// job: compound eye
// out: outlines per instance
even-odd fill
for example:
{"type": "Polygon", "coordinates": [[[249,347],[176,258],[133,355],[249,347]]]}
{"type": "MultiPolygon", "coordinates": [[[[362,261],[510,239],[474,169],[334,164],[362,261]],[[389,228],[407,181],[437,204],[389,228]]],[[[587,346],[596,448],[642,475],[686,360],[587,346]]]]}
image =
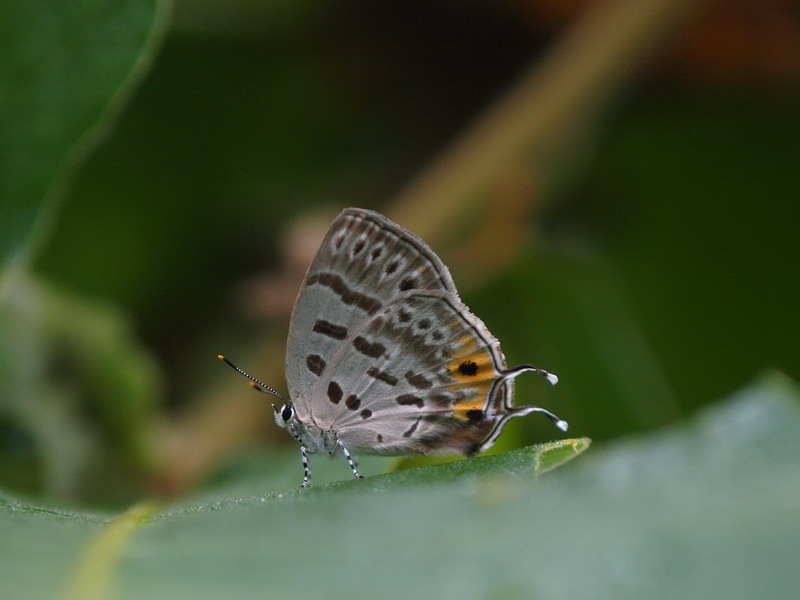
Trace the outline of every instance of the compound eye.
{"type": "Polygon", "coordinates": [[[294,412],[292,407],[288,405],[283,405],[281,412],[281,416],[284,421],[287,422],[293,418],[294,412]]]}

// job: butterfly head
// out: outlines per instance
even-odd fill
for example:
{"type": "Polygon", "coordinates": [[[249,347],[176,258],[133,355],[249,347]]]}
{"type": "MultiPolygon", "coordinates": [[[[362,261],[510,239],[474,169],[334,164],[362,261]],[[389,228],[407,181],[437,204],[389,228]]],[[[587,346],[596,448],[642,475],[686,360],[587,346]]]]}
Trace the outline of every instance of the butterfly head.
{"type": "Polygon", "coordinates": [[[295,418],[295,412],[293,407],[289,403],[284,403],[280,410],[273,404],[274,417],[277,425],[282,428],[291,428],[293,422],[295,418]]]}
{"type": "Polygon", "coordinates": [[[285,429],[300,443],[304,450],[310,453],[326,453],[332,456],[339,450],[340,446],[336,433],[331,431],[325,431],[314,425],[299,420],[293,406],[286,401],[279,410],[273,403],[274,417],[277,425],[285,429]]]}

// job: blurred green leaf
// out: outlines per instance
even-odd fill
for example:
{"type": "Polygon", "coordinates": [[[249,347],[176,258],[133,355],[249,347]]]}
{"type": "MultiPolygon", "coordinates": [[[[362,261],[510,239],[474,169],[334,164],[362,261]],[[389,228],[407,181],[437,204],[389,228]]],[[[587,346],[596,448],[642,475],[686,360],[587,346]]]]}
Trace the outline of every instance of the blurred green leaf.
{"type": "Polygon", "coordinates": [[[0,512],[3,532],[0,538],[0,569],[3,581],[3,595],[8,598],[53,599],[62,591],[75,566],[76,552],[85,547],[95,535],[100,534],[105,518],[81,513],[43,509],[28,505],[0,494],[0,512]]]}
{"type": "MultiPolygon", "coordinates": [[[[562,249],[544,248],[496,282],[496,288],[503,289],[503,299],[509,306],[521,308],[492,315],[493,332],[502,339],[505,353],[519,363],[534,355],[536,365],[554,371],[560,378],[558,386],[550,388],[522,378],[518,380],[517,398],[528,398],[530,389],[538,396],[535,403],[562,415],[569,415],[570,428],[594,439],[605,439],[643,428],[651,429],[677,420],[683,414],[670,386],[669,374],[663,371],[651,345],[644,334],[619,273],[596,249],[562,249]]],[[[496,292],[493,286],[476,295],[475,309],[479,315],[490,305],[496,292]]],[[[532,424],[540,430],[550,423],[533,420],[532,424]]],[[[520,432],[519,424],[510,423],[511,432],[520,432]]]]}
{"type": "MultiPolygon", "coordinates": [[[[800,244],[796,243],[800,214],[800,178],[795,167],[800,150],[800,122],[798,85],[788,87],[693,89],[690,94],[678,89],[656,91],[646,102],[635,102],[605,138],[582,194],[580,227],[588,232],[618,275],[627,297],[626,312],[650,347],[657,367],[668,377],[669,387],[681,410],[687,413],[732,389],[741,387],[765,367],[776,368],[797,379],[800,375],[800,316],[800,244]]],[[[657,386],[648,386],[647,393],[661,394],[657,386]]]]}
{"type": "MultiPolygon", "coordinates": [[[[137,599],[305,597],[344,598],[650,598],[791,599],[800,587],[800,518],[800,389],[777,374],[736,395],[731,401],[704,411],[691,423],[661,434],[618,444],[573,467],[536,481],[533,466],[541,457],[542,447],[301,490],[247,497],[232,496],[209,504],[185,504],[144,520],[135,509],[103,528],[90,516],[42,512],[11,502],[0,506],[0,553],[5,589],[12,593],[34,590],[45,597],[65,581],[73,581],[91,565],[96,549],[127,524],[121,561],[111,574],[116,597],[137,599]],[[67,574],[68,550],[78,557],[67,574]]],[[[561,453],[571,444],[562,442],[550,449],[561,453]]]]}
{"type": "MultiPolygon", "coordinates": [[[[131,327],[123,315],[109,306],[70,295],[17,269],[12,269],[6,301],[0,308],[0,410],[20,432],[30,437],[30,447],[25,449],[40,464],[39,487],[51,495],[76,497],[83,486],[91,491],[99,480],[105,481],[104,493],[111,493],[117,501],[131,491],[121,484],[124,468],[142,471],[152,460],[153,413],[159,404],[161,388],[160,374],[151,357],[138,345],[131,327]]],[[[3,448],[13,454],[15,448],[3,448]]]]}
{"type": "Polygon", "coordinates": [[[1,132],[0,141],[0,263],[14,259],[25,261],[33,249],[31,244],[41,244],[59,192],[58,184],[108,121],[135,80],[142,74],[155,46],[154,41],[161,29],[166,4],[155,0],[95,0],[80,2],[55,2],[44,0],[7,0],[0,4],[0,113],[1,132]],[[69,150],[71,161],[64,162],[69,150]]]}

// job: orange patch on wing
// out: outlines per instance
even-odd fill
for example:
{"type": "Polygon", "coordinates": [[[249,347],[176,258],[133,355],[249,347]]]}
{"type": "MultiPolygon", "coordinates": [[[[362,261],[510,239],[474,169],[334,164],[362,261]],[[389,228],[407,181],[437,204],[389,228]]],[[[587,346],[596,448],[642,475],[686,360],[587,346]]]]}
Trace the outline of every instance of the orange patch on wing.
{"type": "Polygon", "coordinates": [[[458,408],[453,409],[452,414],[453,418],[461,420],[469,420],[468,413],[474,410],[483,411],[485,403],[484,401],[471,400],[466,403],[458,404],[458,408]]]}
{"type": "MultiPolygon", "coordinates": [[[[474,410],[484,410],[488,404],[488,397],[495,379],[499,376],[499,372],[495,369],[492,355],[488,349],[482,348],[471,352],[467,354],[463,354],[448,363],[448,370],[454,380],[448,387],[470,390],[469,396],[463,400],[455,404],[452,417],[462,420],[468,420],[467,412],[474,410]]],[[[473,350],[477,345],[473,337],[471,338],[473,350]]]]}
{"type": "Polygon", "coordinates": [[[469,389],[471,393],[468,397],[456,402],[453,407],[453,417],[459,419],[464,420],[468,419],[467,412],[474,410],[485,410],[487,404],[487,400],[493,381],[492,379],[486,379],[482,381],[472,381],[461,384],[451,384],[452,387],[465,388],[469,389]]]}
{"type": "Polygon", "coordinates": [[[463,354],[448,363],[447,368],[457,383],[472,384],[476,384],[483,381],[495,379],[499,374],[494,367],[492,356],[487,349],[482,349],[465,355],[463,354]]]}

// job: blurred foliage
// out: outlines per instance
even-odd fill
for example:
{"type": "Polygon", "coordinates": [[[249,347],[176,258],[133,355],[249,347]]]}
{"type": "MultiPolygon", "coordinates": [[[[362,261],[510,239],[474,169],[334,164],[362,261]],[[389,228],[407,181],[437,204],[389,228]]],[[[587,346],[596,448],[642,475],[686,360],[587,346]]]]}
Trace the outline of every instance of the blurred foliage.
{"type": "Polygon", "coordinates": [[[116,310],[100,303],[76,298],[64,292],[15,272],[7,283],[9,290],[0,313],[0,389],[4,401],[3,410],[7,415],[3,429],[3,460],[0,473],[6,481],[21,483],[30,490],[41,488],[55,496],[124,502],[131,493],[138,493],[141,483],[132,475],[154,465],[151,416],[157,407],[160,393],[159,373],[149,354],[143,351],[135,340],[127,319],[116,310]],[[21,467],[33,458],[30,453],[38,454],[40,479],[31,478],[33,469],[21,467]]]}
{"type": "MultiPolygon", "coordinates": [[[[292,298],[318,234],[343,206],[367,206],[393,215],[402,191],[464,132],[472,131],[533,65],[552,77],[554,48],[580,30],[586,14],[645,4],[539,0],[499,2],[253,2],[178,2],[168,25],[169,4],[150,0],[101,0],[74,4],[12,0],[0,8],[0,188],[0,485],[57,507],[67,501],[117,509],[156,491],[232,498],[229,475],[251,492],[294,486],[300,462],[275,451],[273,467],[285,475],[271,480],[251,442],[294,443],[272,428],[266,404],[214,358],[221,350],[257,376],[281,388],[282,345],[292,298]]],[[[800,378],[800,245],[800,179],[795,164],[800,152],[800,19],[787,0],[710,3],[690,14],[682,0],[657,0],[676,13],[664,23],[656,56],[645,52],[585,94],[574,113],[525,147],[484,187],[448,201],[459,208],[441,218],[432,202],[405,218],[431,224],[430,243],[450,267],[467,303],[501,341],[510,364],[532,362],[558,374],[562,382],[552,390],[533,377],[518,380],[517,402],[543,405],[571,422],[571,434],[604,442],[683,421],[703,406],[740,388],[768,367],[800,378]]],[[[104,525],[79,512],[49,564],[42,590],[65,580],[69,556],[104,525]]],[[[550,422],[533,418],[513,421],[495,448],[496,453],[555,436],[550,422]]],[[[614,518],[592,533],[592,503],[578,500],[545,528],[576,520],[572,538],[610,539],[614,518]]],[[[750,487],[725,516],[754,526],[731,542],[781,540],[775,518],[761,536],[746,501],[756,499],[750,487]]],[[[434,517],[464,492],[453,489],[420,501],[434,517]]],[[[744,410],[726,442],[747,436],[760,419],[744,410]]],[[[28,557],[46,554],[36,542],[63,528],[58,517],[31,538],[28,557]]],[[[660,511],[655,491],[632,499],[632,514],[660,511]]],[[[287,528],[314,540],[320,523],[287,520],[287,528]]],[[[247,520],[257,512],[250,504],[230,531],[270,529],[247,520]]],[[[223,521],[189,535],[203,540],[231,524],[223,521]]],[[[586,54],[600,54],[610,40],[587,39],[586,54]]],[[[703,497],[726,502],[729,481],[703,497]]],[[[518,589],[494,582],[487,590],[502,596],[518,589]]],[[[278,502],[257,518],[270,520],[286,507],[278,502]]],[[[568,554],[545,563],[562,575],[568,554]]],[[[13,524],[20,545],[29,522],[13,524]]],[[[480,518],[453,511],[453,522],[480,518]]],[[[386,461],[375,460],[371,474],[387,468],[386,461]]],[[[514,556],[527,556],[514,535],[514,556]]],[[[188,577],[193,566],[184,561],[177,570],[188,577]]],[[[538,500],[524,491],[526,511],[538,500]]],[[[626,570],[637,562],[623,551],[626,570]]],[[[612,476],[596,487],[619,485],[612,476]]],[[[683,550],[697,539],[678,539],[683,550]]],[[[787,465],[799,458],[787,450],[787,465]]]]}
{"type": "Polygon", "coordinates": [[[0,88],[3,128],[0,156],[0,255],[0,478],[16,488],[63,498],[125,502],[142,491],[142,473],[153,466],[152,416],[159,402],[160,384],[155,364],[133,336],[127,315],[103,301],[91,300],[51,284],[28,270],[31,258],[46,245],[66,179],[84,152],[107,124],[144,68],[162,24],[154,2],[133,0],[95,3],[7,2],[0,8],[4,44],[0,88]]]}

